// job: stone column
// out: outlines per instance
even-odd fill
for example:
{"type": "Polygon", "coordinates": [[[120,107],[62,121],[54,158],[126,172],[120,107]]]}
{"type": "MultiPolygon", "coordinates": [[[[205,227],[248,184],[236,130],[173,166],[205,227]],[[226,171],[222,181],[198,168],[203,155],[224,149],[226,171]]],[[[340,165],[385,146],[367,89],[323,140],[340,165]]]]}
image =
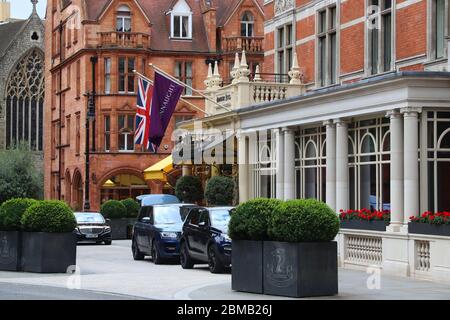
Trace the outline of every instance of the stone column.
{"type": "Polygon", "coordinates": [[[249,188],[248,184],[249,178],[249,163],[246,136],[239,133],[237,134],[238,144],[238,158],[239,174],[238,172],[239,180],[239,203],[243,203],[249,199],[249,188]]]}
{"type": "Polygon", "coordinates": [[[189,165],[183,165],[182,168],[182,176],[191,176],[192,174],[192,167],[189,165]]]}
{"type": "Polygon", "coordinates": [[[283,128],[284,136],[284,145],[285,143],[284,153],[284,200],[291,200],[296,198],[296,195],[295,188],[296,190],[295,179],[295,134],[294,130],[287,128],[283,128]]]}
{"type": "Polygon", "coordinates": [[[418,138],[419,132],[419,113],[421,113],[421,108],[405,108],[401,110],[404,116],[404,210],[403,223],[407,225],[410,216],[415,216],[419,215],[420,211],[419,201],[420,197],[419,186],[419,165],[418,158],[419,142],[418,138]]]}
{"type": "Polygon", "coordinates": [[[403,133],[403,115],[397,111],[391,111],[386,114],[390,119],[390,140],[391,148],[390,183],[391,213],[391,217],[390,226],[388,227],[388,231],[395,232],[399,232],[403,222],[404,196],[404,171],[403,164],[404,156],[403,133]]]}
{"type": "Polygon", "coordinates": [[[326,126],[326,202],[333,210],[337,211],[336,204],[336,127],[333,121],[327,121],[323,124],[326,126]]]}
{"type": "Polygon", "coordinates": [[[276,198],[284,201],[284,173],[285,175],[284,167],[285,163],[284,144],[284,137],[283,133],[281,129],[275,130],[276,144],[276,169],[277,167],[276,174],[276,198]]]}
{"type": "Polygon", "coordinates": [[[340,119],[335,121],[336,125],[336,210],[338,211],[342,209],[345,210],[351,209],[349,207],[349,178],[348,155],[348,124],[340,119]]]}

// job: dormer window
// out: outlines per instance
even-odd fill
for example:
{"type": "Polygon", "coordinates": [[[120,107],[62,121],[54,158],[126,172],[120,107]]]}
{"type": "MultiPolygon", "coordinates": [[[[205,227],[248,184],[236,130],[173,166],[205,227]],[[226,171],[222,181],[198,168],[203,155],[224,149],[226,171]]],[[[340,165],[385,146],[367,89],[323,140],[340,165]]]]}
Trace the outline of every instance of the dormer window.
{"type": "Polygon", "coordinates": [[[245,12],[241,20],[241,36],[244,37],[253,37],[254,24],[254,20],[253,15],[249,12],[245,12]]]}
{"type": "Polygon", "coordinates": [[[130,32],[132,31],[131,24],[131,11],[129,7],[125,5],[121,5],[118,9],[117,15],[116,26],[116,31],[119,32],[130,32]]]}
{"type": "Polygon", "coordinates": [[[171,17],[171,38],[180,39],[192,39],[192,12],[185,0],[179,0],[173,8],[171,12],[170,11],[171,17]]]}

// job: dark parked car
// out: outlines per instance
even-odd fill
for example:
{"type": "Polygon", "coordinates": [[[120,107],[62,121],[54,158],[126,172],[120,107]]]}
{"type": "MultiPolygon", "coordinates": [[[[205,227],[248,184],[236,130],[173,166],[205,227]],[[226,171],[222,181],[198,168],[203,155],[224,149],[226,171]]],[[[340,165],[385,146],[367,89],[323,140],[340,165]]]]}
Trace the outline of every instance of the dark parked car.
{"type": "Polygon", "coordinates": [[[166,259],[179,259],[179,244],[183,223],[190,209],[197,206],[186,204],[165,204],[161,205],[154,205],[141,207],[139,215],[133,229],[132,248],[133,258],[136,260],[142,260],[147,256],[151,256],[154,264],[160,264],[166,259]]]}
{"type": "Polygon", "coordinates": [[[111,228],[107,225],[107,221],[100,213],[90,212],[76,212],[75,215],[77,222],[77,226],[74,232],[77,236],[77,242],[86,242],[103,243],[106,245],[111,245],[112,241],[111,232],[111,228]]]}
{"type": "Polygon", "coordinates": [[[147,206],[161,204],[175,204],[180,203],[180,201],[176,196],[164,194],[145,194],[147,195],[142,195],[137,197],[136,199],[137,199],[141,206],[147,206]]]}
{"type": "Polygon", "coordinates": [[[189,269],[193,268],[194,264],[208,263],[211,273],[220,273],[230,266],[231,262],[231,240],[228,236],[228,225],[230,218],[230,211],[234,208],[230,207],[217,207],[215,208],[195,208],[191,209],[183,227],[182,237],[180,243],[180,258],[181,266],[185,269],[189,269]]]}

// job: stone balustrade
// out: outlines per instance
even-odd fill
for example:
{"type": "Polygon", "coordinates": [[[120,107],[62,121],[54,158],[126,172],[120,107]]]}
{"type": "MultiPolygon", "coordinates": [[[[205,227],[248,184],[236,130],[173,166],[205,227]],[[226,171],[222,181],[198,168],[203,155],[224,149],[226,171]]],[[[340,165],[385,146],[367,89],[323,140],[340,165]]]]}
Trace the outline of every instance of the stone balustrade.
{"type": "Polygon", "coordinates": [[[119,47],[122,48],[146,48],[146,49],[150,47],[150,36],[149,34],[133,32],[121,32],[112,31],[108,32],[98,32],[99,40],[98,47],[101,48],[119,47]]]}

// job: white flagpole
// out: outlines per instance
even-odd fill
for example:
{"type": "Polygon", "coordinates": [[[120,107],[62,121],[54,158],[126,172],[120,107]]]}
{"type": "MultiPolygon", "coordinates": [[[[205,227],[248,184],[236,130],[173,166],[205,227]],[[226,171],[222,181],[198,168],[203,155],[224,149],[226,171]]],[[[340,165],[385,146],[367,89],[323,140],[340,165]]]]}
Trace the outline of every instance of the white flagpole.
{"type": "MultiPolygon", "coordinates": [[[[198,107],[192,103],[182,98],[179,99],[182,101],[193,108],[203,113],[207,116],[210,116],[210,114],[198,107]]],[[[140,77],[148,81],[153,85],[153,80],[152,80],[140,73],[135,70],[133,70],[133,74],[134,73],[140,77]]]]}
{"type": "Polygon", "coordinates": [[[232,111],[231,109],[222,105],[221,105],[215,101],[205,95],[200,91],[186,84],[172,76],[156,66],[152,63],[148,65],[153,68],[153,69],[161,74],[166,77],[182,86],[186,87],[197,93],[209,101],[213,103],[219,107],[224,109],[230,112],[232,111]]]}

